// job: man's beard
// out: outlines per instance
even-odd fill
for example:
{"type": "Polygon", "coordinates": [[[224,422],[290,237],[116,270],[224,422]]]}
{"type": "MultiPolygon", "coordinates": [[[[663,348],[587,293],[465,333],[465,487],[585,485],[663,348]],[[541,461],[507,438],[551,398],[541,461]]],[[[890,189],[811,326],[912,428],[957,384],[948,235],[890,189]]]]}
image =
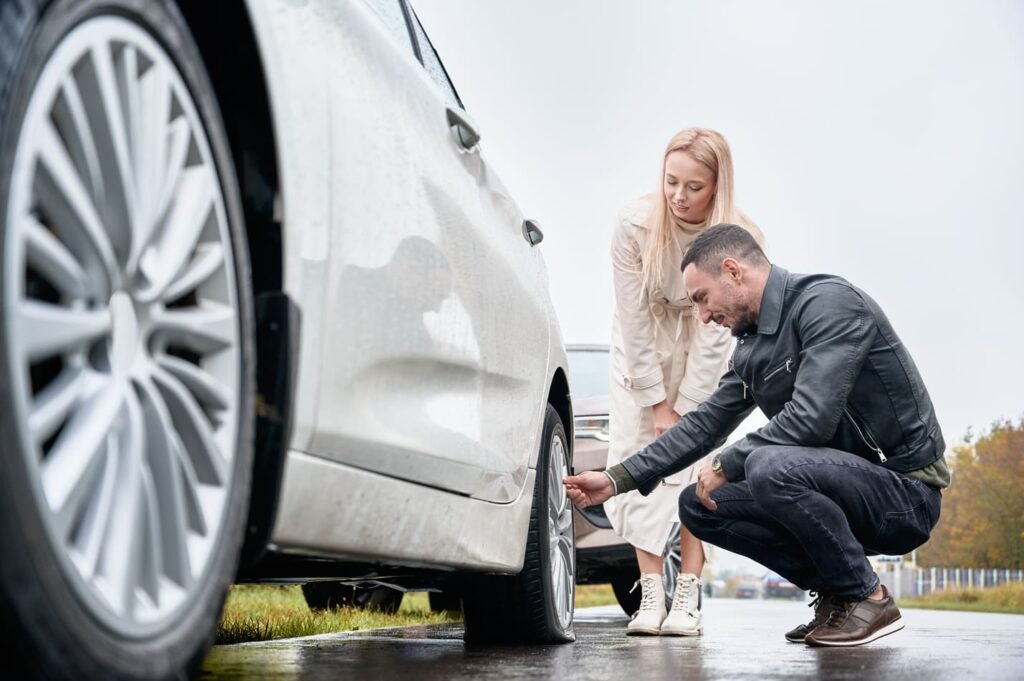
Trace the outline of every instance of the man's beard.
{"type": "Polygon", "coordinates": [[[735,321],[730,328],[732,336],[739,337],[756,332],[757,328],[757,319],[749,310],[745,310],[735,315],[735,321]]]}

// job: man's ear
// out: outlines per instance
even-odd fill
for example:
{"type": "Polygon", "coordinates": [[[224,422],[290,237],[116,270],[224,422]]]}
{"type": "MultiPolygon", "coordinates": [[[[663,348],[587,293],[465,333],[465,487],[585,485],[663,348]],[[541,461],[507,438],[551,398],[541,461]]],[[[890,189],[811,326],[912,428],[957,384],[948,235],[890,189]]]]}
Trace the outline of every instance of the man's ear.
{"type": "Polygon", "coordinates": [[[725,276],[731,279],[736,283],[741,283],[743,276],[743,269],[740,263],[736,260],[732,258],[725,258],[722,262],[722,271],[725,276]]]}

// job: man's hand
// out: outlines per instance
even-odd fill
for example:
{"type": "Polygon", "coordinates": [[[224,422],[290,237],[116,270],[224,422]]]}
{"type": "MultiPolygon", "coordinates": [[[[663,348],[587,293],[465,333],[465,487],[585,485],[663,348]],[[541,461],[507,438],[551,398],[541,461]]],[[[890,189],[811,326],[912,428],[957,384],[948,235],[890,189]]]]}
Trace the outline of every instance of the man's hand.
{"type": "Polygon", "coordinates": [[[655,432],[656,436],[659,436],[676,424],[681,418],[669,404],[667,400],[665,400],[653,405],[655,432]]]}
{"type": "Polygon", "coordinates": [[[614,487],[611,480],[605,473],[596,471],[587,471],[577,475],[564,477],[563,481],[569,498],[573,504],[580,508],[600,504],[614,496],[614,487]]]}
{"type": "Polygon", "coordinates": [[[696,494],[701,503],[707,508],[714,512],[717,508],[717,504],[710,496],[712,492],[725,485],[727,481],[723,475],[712,470],[710,465],[703,465],[697,475],[696,494]]]}

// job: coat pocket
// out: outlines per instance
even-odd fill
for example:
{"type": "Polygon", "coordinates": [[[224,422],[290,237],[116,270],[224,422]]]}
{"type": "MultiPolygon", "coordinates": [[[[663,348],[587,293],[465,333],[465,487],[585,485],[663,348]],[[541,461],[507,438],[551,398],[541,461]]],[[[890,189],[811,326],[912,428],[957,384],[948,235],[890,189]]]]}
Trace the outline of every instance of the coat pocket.
{"type": "Polygon", "coordinates": [[[787,358],[783,363],[764,373],[762,379],[762,383],[766,383],[774,378],[778,377],[781,374],[788,374],[792,373],[795,364],[791,358],[787,358]]]}

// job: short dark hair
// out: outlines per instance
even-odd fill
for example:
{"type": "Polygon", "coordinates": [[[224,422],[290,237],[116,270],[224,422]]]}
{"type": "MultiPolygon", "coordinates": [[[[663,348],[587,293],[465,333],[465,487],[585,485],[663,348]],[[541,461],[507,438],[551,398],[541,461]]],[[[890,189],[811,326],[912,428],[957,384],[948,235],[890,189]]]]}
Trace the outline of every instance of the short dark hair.
{"type": "Polygon", "coordinates": [[[717,273],[724,258],[732,258],[750,265],[767,265],[769,262],[764,252],[748,230],[733,224],[718,224],[709,228],[698,236],[691,245],[683,258],[680,269],[684,270],[691,264],[708,273],[717,273]]]}

